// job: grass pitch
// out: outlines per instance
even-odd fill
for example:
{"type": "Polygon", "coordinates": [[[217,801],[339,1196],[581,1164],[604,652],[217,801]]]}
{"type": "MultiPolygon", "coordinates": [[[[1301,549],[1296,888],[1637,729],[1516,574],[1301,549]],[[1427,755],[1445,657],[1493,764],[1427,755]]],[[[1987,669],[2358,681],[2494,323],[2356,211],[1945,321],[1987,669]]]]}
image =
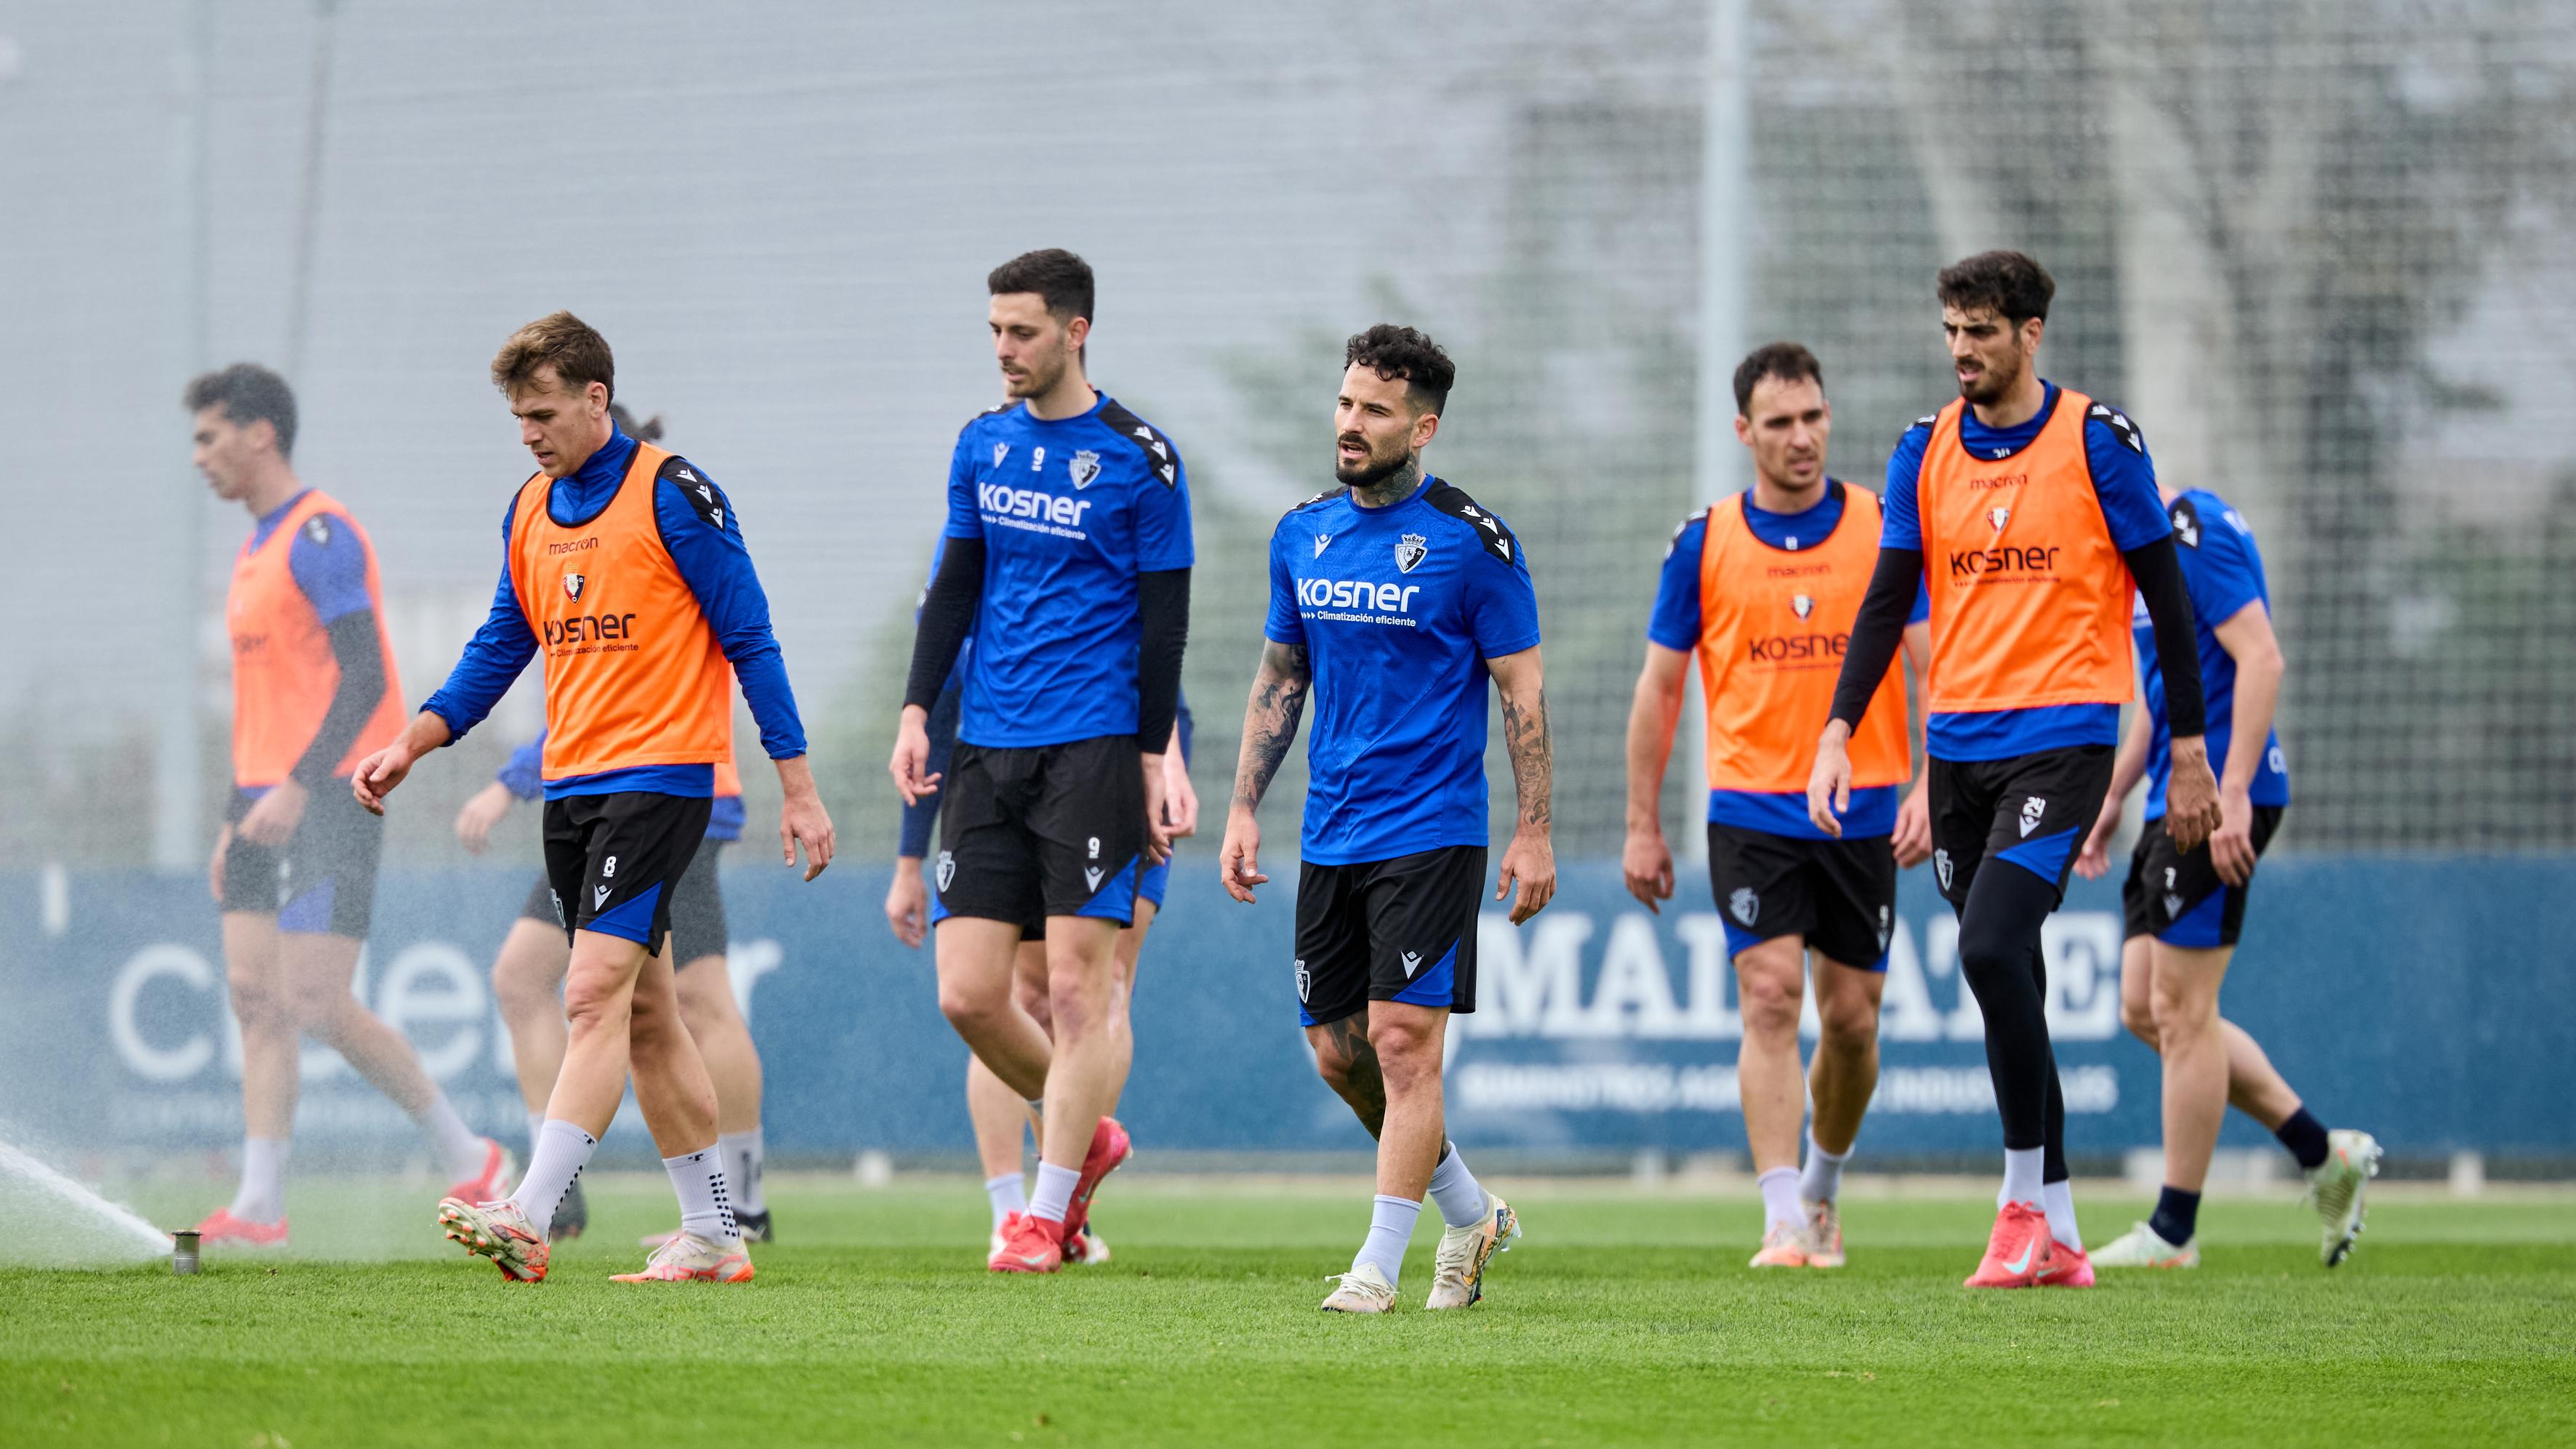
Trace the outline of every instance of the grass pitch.
{"type": "MultiPolygon", "coordinates": [[[[1760,1214],[1752,1200],[1585,1185],[1494,1183],[1521,1209],[1528,1236],[1490,1271],[1488,1301],[1463,1313],[1421,1312],[1437,1227],[1428,1213],[1404,1275],[1405,1310],[1372,1320],[1315,1311],[1367,1224],[1367,1186],[1138,1177],[1113,1182],[1098,1213],[1116,1260],[1049,1280],[1000,1279],[981,1271],[985,1208],[972,1182],[906,1182],[885,1190],[786,1177],[769,1193],[784,1241],[755,1251],[759,1280],[747,1288],[631,1288],[605,1279],[642,1261],[634,1236],[666,1224],[671,1200],[658,1177],[594,1183],[592,1234],[565,1247],[547,1284],[513,1287],[436,1237],[429,1196],[380,1184],[299,1183],[295,1255],[210,1254],[205,1273],[0,1271],[0,1439],[12,1444],[365,1445],[417,1444],[1174,1443],[2034,1442],[2576,1443],[2576,1198],[2525,1196],[2465,1202],[2382,1193],[2358,1257],[2330,1274],[2316,1264],[2314,1218],[2286,1201],[2217,1201],[2203,1215],[2206,1266],[2193,1273],[2108,1275],[2096,1291],[1963,1292],[1992,1215],[1990,1196],[1858,1196],[1845,1207],[1851,1267],[1838,1273],[1755,1274],[1744,1267],[1760,1214]]],[[[2099,1187],[2082,1196],[2090,1236],[2106,1240],[2147,1205],[2099,1187]]],[[[178,1221],[218,1189],[142,1204],[178,1221]]]]}

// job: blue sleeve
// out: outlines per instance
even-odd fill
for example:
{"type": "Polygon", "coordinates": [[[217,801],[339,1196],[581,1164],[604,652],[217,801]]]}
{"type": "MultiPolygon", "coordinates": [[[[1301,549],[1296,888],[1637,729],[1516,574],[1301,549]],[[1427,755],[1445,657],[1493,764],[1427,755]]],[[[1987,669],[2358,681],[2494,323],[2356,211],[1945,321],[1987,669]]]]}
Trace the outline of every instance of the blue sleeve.
{"type": "Polygon", "coordinates": [[[1280,530],[1274,530],[1269,557],[1270,590],[1264,633],[1269,641],[1302,646],[1306,639],[1295,593],[1294,581],[1287,568],[1280,547],[1280,530]]]}
{"type": "MultiPolygon", "coordinates": [[[[1527,560],[1526,541],[1516,541],[1508,564],[1494,557],[1478,540],[1474,555],[1466,564],[1466,609],[1471,635],[1481,656],[1490,659],[1513,654],[1535,647],[1541,642],[1534,587],[1527,560]]],[[[1472,527],[1462,523],[1472,537],[1472,527]]]]}
{"type": "Polygon", "coordinates": [[[1930,427],[1921,424],[1907,430],[1887,464],[1885,487],[1882,493],[1882,548],[1920,551],[1924,547],[1920,528],[1916,492],[1924,453],[1930,437],[1930,427]]]}
{"type": "Polygon", "coordinates": [[[657,480],[656,511],[661,537],[733,668],[760,732],[763,749],[772,760],[804,755],[807,744],[779,647],[772,632],[765,593],[754,569],[730,499],[693,464],[686,464],[701,480],[689,493],[667,476],[657,480]]]}
{"type": "Polygon", "coordinates": [[[1908,626],[1927,622],[1929,617],[1928,587],[1919,579],[1917,597],[1907,620],[1908,626]]]}
{"type": "Polygon", "coordinates": [[[446,682],[421,705],[421,712],[438,714],[449,727],[452,742],[461,739],[487,716],[537,652],[537,641],[517,601],[508,565],[507,552],[517,498],[515,494],[505,511],[502,529],[505,557],[488,617],[472,637],[446,682]]]}
{"type": "Polygon", "coordinates": [[[542,758],[547,731],[541,729],[536,736],[516,749],[495,776],[513,795],[522,800],[534,800],[543,793],[542,758]]]}
{"type": "Polygon", "coordinates": [[[2225,518],[2202,513],[2197,546],[2180,546],[2177,552],[2196,617],[2204,627],[2213,630],[2262,596],[2249,540],[2225,518]]]}
{"type": "Polygon", "coordinates": [[[1176,452],[1173,457],[1174,481],[1166,486],[1139,453],[1139,481],[1136,485],[1135,538],[1138,572],[1156,572],[1189,568],[1194,565],[1194,549],[1186,470],[1176,452]]]}
{"type": "Polygon", "coordinates": [[[2085,438],[2087,456],[2102,511],[2116,548],[2123,552],[2143,547],[2172,532],[2156,482],[2152,462],[2138,429],[2116,410],[2098,403],[2087,413],[2085,438]]]}
{"type": "Polygon", "coordinates": [[[983,527],[975,492],[970,450],[973,445],[970,429],[961,433],[953,455],[948,487],[948,509],[942,538],[979,538],[983,536],[983,527]]]}
{"type": "MultiPolygon", "coordinates": [[[[925,772],[945,776],[950,766],[962,712],[962,694],[953,686],[942,693],[929,712],[925,727],[929,744],[925,772]]],[[[943,796],[934,794],[902,807],[898,855],[902,857],[926,858],[943,796]]]]}
{"type": "Polygon", "coordinates": [[[1687,653],[1697,647],[1702,631],[1700,576],[1704,554],[1707,520],[1704,512],[1687,518],[1676,532],[1665,555],[1647,631],[1648,640],[1669,649],[1687,653]]]}
{"type": "Polygon", "coordinates": [[[327,512],[310,516],[290,544],[289,564],[292,577],[325,626],[342,617],[375,608],[367,587],[365,550],[345,517],[327,512]]]}

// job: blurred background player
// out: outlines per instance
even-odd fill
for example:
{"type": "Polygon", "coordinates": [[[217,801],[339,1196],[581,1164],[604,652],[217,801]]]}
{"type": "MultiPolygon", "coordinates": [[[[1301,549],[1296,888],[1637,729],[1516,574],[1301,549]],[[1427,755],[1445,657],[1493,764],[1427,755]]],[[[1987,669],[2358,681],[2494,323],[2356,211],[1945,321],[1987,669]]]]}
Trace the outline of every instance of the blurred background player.
{"type": "MultiPolygon", "coordinates": [[[[1749,354],[1734,371],[1737,435],[1753,455],[1753,487],[1684,521],[1666,553],[1628,726],[1627,889],[1652,911],[1674,894],[1674,871],[1659,808],[1691,659],[1696,655],[1706,702],[1709,860],[1712,888],[1736,968],[1743,1024],[1737,1067],[1746,1131],[1765,1214],[1764,1235],[1752,1267],[1843,1265],[1837,1201],[1841,1175],[1878,1077],[1877,1025],[1900,868],[1929,858],[1928,795],[1913,780],[1905,681],[1892,669],[1877,684],[1870,721],[1854,742],[1855,793],[1840,841],[1825,836],[1805,811],[1806,753],[1829,713],[1836,666],[1874,567],[1881,525],[1878,497],[1825,473],[1831,415],[1816,358],[1798,343],[1776,342],[1749,354]],[[1811,950],[1820,1036],[1811,1070],[1801,1082],[1798,1034],[1811,950]],[[1799,1169],[1799,1128],[1811,1097],[1815,1114],[1799,1169]]],[[[1918,684],[1928,650],[1927,601],[1919,592],[1903,636],[1910,672],[1918,684]]]]}
{"type": "MultiPolygon", "coordinates": [[[[2180,852],[2162,827],[2172,766],[2164,694],[2158,673],[2144,670],[2142,702],[2121,745],[2104,805],[2074,868],[2089,879],[2101,877],[2128,791],[2147,776],[2144,821],[2123,886],[2122,1019],[2162,1060],[2164,1183],[2152,1216],[2090,1255],[2098,1267],[2196,1267],[2196,1216],[2224,1112],[2230,1101],[2273,1132],[2299,1163],[2322,1223],[2321,1258],[2331,1268],[2350,1253],[2363,1224],[2366,1181],[2376,1172],[2381,1149],[2365,1131],[2325,1128],[2279,1074],[2251,1035],[2219,1015],[2218,995],[2239,937],[2255,864],[2278,828],[2289,799],[2286,763],[2272,725],[2285,667],[2269,613],[2269,593],[2260,553],[2245,519],[2212,491],[2163,489],[2183,578],[2194,608],[2209,760],[2219,774],[2220,823],[2203,851],[2180,852]],[[2261,746],[2230,750],[2240,728],[2261,746]]],[[[2142,659],[2154,641],[2142,599],[2131,624],[2142,659]]]]}
{"type": "MultiPolygon", "coordinates": [[[[1008,1217],[1028,1208],[1022,1139],[1035,1124],[1039,1104],[1024,1102],[970,1051],[967,1068],[966,1098],[991,1213],[988,1267],[1005,1252],[1008,1217]]],[[[935,793],[902,807],[897,864],[885,903],[886,919],[906,947],[919,948],[940,915],[930,901],[924,865],[941,798],[935,793]]],[[[1122,1022],[1132,998],[1143,941],[1165,898],[1172,863],[1168,859],[1148,867],[1139,878],[1133,924],[1119,933],[1115,949],[1122,1022]]],[[[1174,733],[1164,756],[1164,818],[1175,841],[1195,833],[1198,803],[1187,773],[1192,723],[1185,695],[1177,695],[1174,733]]],[[[1016,956],[1012,991],[1015,1003],[1044,1029],[1052,1024],[1047,1002],[1044,920],[1025,924],[1016,956]]],[[[929,774],[943,776],[953,753],[962,698],[961,669],[974,648],[971,636],[961,645],[960,660],[928,715],[929,774]]],[[[1111,1248],[1088,1218],[1067,1226],[1064,1262],[1094,1266],[1109,1261],[1111,1248]]],[[[1117,1074],[1120,1099],[1132,1059],[1133,1029],[1121,1034],[1117,1074]]],[[[936,575],[944,542],[933,549],[932,576],[936,575]]]]}
{"type": "MultiPolygon", "coordinates": [[[[699,1047],[717,1095],[720,1151],[738,1224],[748,1242],[770,1242],[772,1234],[762,1181],[761,1064],[727,969],[728,930],[717,863],[722,846],[740,839],[745,816],[738,770],[731,750],[717,765],[707,834],[678,886],[671,910],[671,943],[682,1021],[699,1047]]],[[[545,1107],[569,1040],[559,997],[570,958],[560,907],[542,870],[493,963],[491,983],[512,1045],[514,1070],[528,1115],[530,1146],[541,1135],[545,1107]]],[[[490,832],[516,801],[541,799],[544,730],[513,752],[493,783],[466,801],[456,820],[457,837],[471,854],[488,849],[490,832]]],[[[586,1203],[577,1177],[559,1204],[546,1232],[550,1241],[576,1236],[587,1226],[586,1203]]],[[[658,443],[664,434],[659,416],[638,424],[622,404],[611,404],[611,417],[619,430],[641,442],[658,443]]],[[[655,1247],[670,1235],[657,1233],[644,1244],[655,1247]]]]}
{"type": "Polygon", "coordinates": [[[547,872],[572,948],[566,983],[567,1048],[529,1169],[510,1198],[488,1203],[453,1197],[441,1204],[441,1227],[514,1280],[542,1279],[550,1253],[541,1232],[612,1119],[629,1077],[681,1204],[681,1232],[624,1281],[750,1281],[753,1270],[728,1198],[711,1079],[681,1019],[667,940],[676,889],[707,832],[717,764],[732,752],[731,679],[738,678],[781,778],[781,849],[791,865],[802,841],[810,880],[829,864],[833,844],[766,602],[728,497],[691,462],[620,432],[611,415],[614,362],[605,338],[568,312],[556,312],[513,333],[491,366],[540,470],[518,489],[505,516],[506,559],[491,611],[446,683],[393,743],[367,760],[352,783],[360,801],[376,810],[420,757],[472,729],[542,648],[548,736],[544,751],[547,872]]]}
{"type": "Polygon", "coordinates": [[[1447,353],[1414,328],[1381,324],[1350,338],[1335,412],[1337,487],[1291,509],[1273,531],[1265,642],[1250,696],[1219,870],[1231,896],[1249,905],[1260,884],[1258,805],[1294,739],[1310,687],[1317,699],[1302,827],[1294,970],[1302,1022],[1322,1076],[1378,1141],[1376,1191],[1367,1237],[1323,1309],[1374,1314],[1392,1308],[1403,1256],[1427,1192],[1445,1221],[1427,1308],[1464,1308],[1478,1301],[1488,1260],[1520,1232],[1513,1209],[1481,1188],[1446,1135],[1441,1073],[1449,1015],[1474,1010],[1479,900],[1487,853],[1486,682],[1496,684],[1518,799],[1518,824],[1500,866],[1496,900],[1518,889],[1510,914],[1515,926],[1539,912],[1555,892],[1549,746],[1534,586],[1517,539],[1500,518],[1420,466],[1456,376],[1447,353]]]}
{"type": "Polygon", "coordinates": [[[409,1040],[358,1002],[351,985],[370,921],[383,826],[350,798],[346,782],[355,764],[402,728],[402,698],[383,621],[378,567],[371,543],[340,502],[299,482],[290,462],[298,415],[288,383],[267,369],[246,362],[195,378],[183,394],[192,419],[193,461],[217,497],[243,505],[255,526],[236,557],[226,610],[234,685],[233,792],[210,865],[210,887],[221,910],[229,997],[241,1032],[245,1143],[238,1195],[197,1225],[204,1242],[276,1246],[288,1241],[283,1180],[299,1087],[301,1035],[331,1047],[423,1127],[457,1193],[490,1192],[509,1167],[500,1145],[473,1133],[425,1071],[409,1040]]]}
{"type": "Polygon", "coordinates": [[[1186,474],[1170,439],[1088,383],[1083,354],[1096,302],[1092,269],[1073,253],[1051,248],[1018,256],[988,274],[992,342],[1011,402],[967,423],[953,455],[943,556],[924,601],[890,771],[907,805],[943,787],[928,768],[927,718],[971,634],[937,868],[937,956],[942,1009],[975,1053],[1022,1101],[1043,1101],[1038,1179],[1027,1210],[1006,1218],[999,1271],[1055,1272],[1100,1180],[1132,1152],[1127,1132],[1110,1114],[1132,1049],[1114,948],[1132,922],[1140,873],[1170,855],[1162,801],[1187,625],[1192,542],[1186,474]],[[1013,999],[1016,954],[1029,922],[1044,918],[1050,1021],[1044,1028],[1013,999]]]}
{"type": "Polygon", "coordinates": [[[2006,1153],[1997,1221],[1969,1287],[2091,1286],[2093,1271],[2081,1245],[2063,1149],[2064,1104],[2045,1017],[2041,927],[2058,905],[2078,844],[2099,813],[2111,776],[2120,708],[2133,689],[2129,622],[2132,593],[2144,595],[2171,714],[2173,770],[2167,825],[2179,850],[2196,849],[2217,822],[2216,786],[2207,763],[2192,614],[2143,438],[2121,411],[2041,378],[2034,363],[2055,284],[2031,257],[2000,250],[1971,257],[1940,272],[1936,286],[1960,397],[1907,430],[1888,464],[1881,552],[1846,654],[1807,790],[1815,824],[1839,838],[1854,779],[1848,743],[1875,698],[1917,594],[1929,584],[1931,652],[1926,678],[1928,779],[1936,881],[1959,918],[1959,963],[1979,1005],[2006,1153]]]}

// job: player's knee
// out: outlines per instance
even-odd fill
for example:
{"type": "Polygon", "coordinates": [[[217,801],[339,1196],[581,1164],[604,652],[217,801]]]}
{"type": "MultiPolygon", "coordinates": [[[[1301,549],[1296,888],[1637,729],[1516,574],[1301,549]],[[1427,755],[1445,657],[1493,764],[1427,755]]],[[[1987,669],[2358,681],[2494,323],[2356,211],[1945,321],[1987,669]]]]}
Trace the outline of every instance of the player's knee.
{"type": "Polygon", "coordinates": [[[1744,971],[1739,973],[1739,995],[1745,1034],[1773,1037],[1796,1032],[1802,1001],[1802,986],[1797,976],[1765,971],[1744,971]]]}
{"type": "Polygon", "coordinates": [[[565,985],[563,1008],[568,1027],[576,1034],[599,1029],[625,1026],[632,1010],[632,993],[609,972],[576,969],[569,975],[565,985]]]}
{"type": "Polygon", "coordinates": [[[2121,1020],[2124,1027],[2136,1038],[2151,1048],[2158,1047],[2159,1041],[2154,1010],[2151,1002],[2141,997],[2124,994],[2121,1004],[2121,1020]]]}
{"type": "Polygon", "coordinates": [[[245,1027],[260,1028],[291,1024],[293,1019],[289,996],[268,983],[235,978],[228,980],[228,993],[235,1020],[245,1027]]]}
{"type": "Polygon", "coordinates": [[[1439,1036],[1424,1025],[1404,1021],[1371,1023],[1370,1040],[1377,1057],[1379,1073],[1392,1085],[1438,1075],[1442,1063],[1439,1036]]]}
{"type": "Polygon", "coordinates": [[[1874,1044],[1879,1018],[1879,1004],[1864,993],[1851,991],[1825,998],[1818,1003],[1822,1049],[1846,1053],[1862,1051],[1874,1044]]]}
{"type": "Polygon", "coordinates": [[[943,979],[939,987],[939,1003],[942,1013],[951,1024],[962,1032],[974,1031],[997,1023],[1004,1016],[1010,996],[1008,992],[981,984],[943,979]]]}
{"type": "Polygon", "coordinates": [[[2158,1038],[2191,1037],[2216,1031],[2218,1013],[2215,993],[2198,991],[2187,985],[2168,985],[2161,977],[2151,999],[2152,1026],[2158,1038]]]}

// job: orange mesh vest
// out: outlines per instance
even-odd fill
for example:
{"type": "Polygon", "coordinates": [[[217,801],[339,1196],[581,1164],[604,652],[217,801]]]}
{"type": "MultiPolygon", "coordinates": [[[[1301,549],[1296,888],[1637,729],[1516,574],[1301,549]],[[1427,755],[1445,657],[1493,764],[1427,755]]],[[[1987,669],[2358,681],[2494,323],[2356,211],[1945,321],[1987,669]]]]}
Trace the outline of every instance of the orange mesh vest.
{"type": "Polygon", "coordinates": [[[334,499],[318,490],[308,490],[257,548],[246,543],[236,559],[226,613],[232,651],[234,696],[233,763],[237,787],[268,787],[286,780],[322,725],[341,679],[325,626],[291,574],[290,559],[294,538],[320,515],[329,514],[320,527],[348,527],[364,552],[367,590],[384,668],[384,695],[349,750],[334,766],[334,775],[349,775],[360,759],[392,742],[407,722],[384,618],[376,557],[367,536],[334,499]]]}
{"type": "Polygon", "coordinates": [[[731,754],[730,668],[701,610],[662,540],[654,509],[657,473],[672,454],[640,442],[617,491],[598,515],[574,526],[555,523],[547,508],[554,479],[540,472],[523,485],[514,511],[509,557],[514,593],[543,654],[548,730],[541,771],[548,781],[642,766],[727,762],[731,754]]]}
{"type": "Polygon", "coordinates": [[[738,731],[734,725],[730,706],[731,692],[731,674],[728,666],[726,677],[726,743],[724,756],[715,763],[712,795],[716,798],[741,795],[742,789],[735,753],[738,742],[738,731]]]}
{"type": "MultiPolygon", "coordinates": [[[[1881,512],[1877,495],[1832,481],[1844,499],[1843,514],[1826,538],[1792,552],[1757,538],[1743,515],[1745,493],[1718,502],[1708,512],[1700,575],[1701,636],[1696,651],[1707,707],[1707,772],[1711,789],[1803,793],[1816,739],[1827,722],[1850,632],[1877,560],[1881,512]]],[[[1902,784],[1911,777],[1902,673],[1892,666],[1880,682],[1849,749],[1856,788],[1902,784]]]]}
{"type": "Polygon", "coordinates": [[[1916,493],[1929,589],[1932,654],[1927,678],[1931,711],[1972,713],[2084,703],[2123,703],[2131,697],[2130,608],[2134,585],[2099,504],[2085,450],[2084,421],[2091,399],[2064,388],[2034,441],[2010,458],[1981,460],[1967,453],[1959,436],[1965,402],[1955,400],[1938,414],[1923,458],[1916,493]]]}

